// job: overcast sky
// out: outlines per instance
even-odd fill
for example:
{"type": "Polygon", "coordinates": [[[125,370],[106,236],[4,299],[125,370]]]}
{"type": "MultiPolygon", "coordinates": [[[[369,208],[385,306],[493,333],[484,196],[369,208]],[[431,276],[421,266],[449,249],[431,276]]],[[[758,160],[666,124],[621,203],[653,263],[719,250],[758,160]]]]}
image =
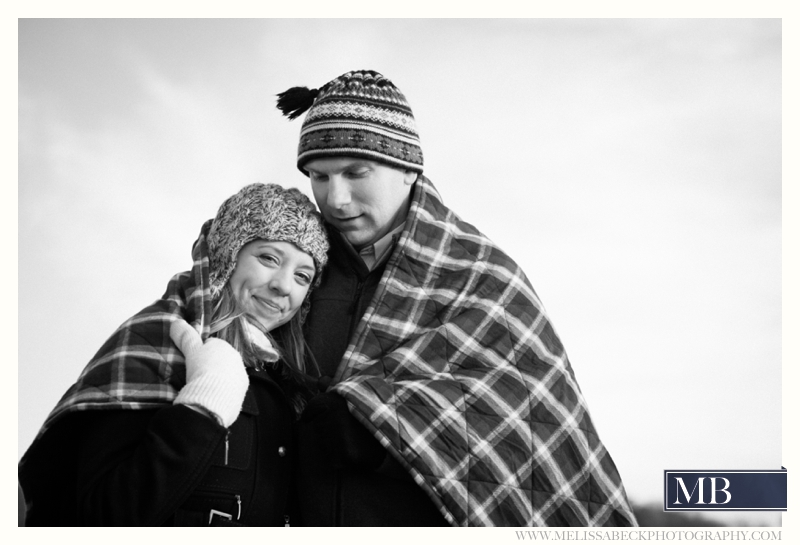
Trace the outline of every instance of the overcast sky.
{"type": "MultiPolygon", "coordinates": [[[[425,157],[425,171],[449,206],[504,248],[526,271],[564,343],[598,431],[618,467],[632,502],[660,502],[664,469],[777,469],[781,467],[781,202],[781,23],[780,19],[613,20],[76,20],[22,20],[19,25],[18,337],[19,457],[27,449],[43,420],[89,359],[120,323],[162,294],[171,275],[191,267],[190,248],[201,227],[226,197],[252,181],[296,186],[311,195],[308,181],[294,167],[301,120],[290,122],[274,108],[275,94],[295,85],[317,87],[351,69],[377,69],[405,93],[415,114],[425,157]]],[[[748,520],[780,522],[777,514],[756,514],[748,520]]]]}

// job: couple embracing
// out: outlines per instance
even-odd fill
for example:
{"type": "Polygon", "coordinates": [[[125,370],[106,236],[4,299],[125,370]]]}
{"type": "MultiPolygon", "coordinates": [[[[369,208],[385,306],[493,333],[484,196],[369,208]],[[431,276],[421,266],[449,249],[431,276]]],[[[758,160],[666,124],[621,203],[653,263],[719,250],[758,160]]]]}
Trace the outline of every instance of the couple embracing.
{"type": "Polygon", "coordinates": [[[108,339],[48,417],[18,468],[27,507],[27,524],[51,526],[285,526],[599,526],[636,524],[616,467],[597,434],[563,346],[522,269],[483,234],[446,207],[431,181],[423,176],[423,156],[411,108],[397,86],[375,71],[352,71],[315,90],[297,86],[279,95],[278,106],[291,120],[303,114],[296,166],[307,177],[319,211],[302,192],[273,183],[248,185],[225,201],[192,245],[192,269],[172,277],[163,296],[121,325],[108,339]]]}

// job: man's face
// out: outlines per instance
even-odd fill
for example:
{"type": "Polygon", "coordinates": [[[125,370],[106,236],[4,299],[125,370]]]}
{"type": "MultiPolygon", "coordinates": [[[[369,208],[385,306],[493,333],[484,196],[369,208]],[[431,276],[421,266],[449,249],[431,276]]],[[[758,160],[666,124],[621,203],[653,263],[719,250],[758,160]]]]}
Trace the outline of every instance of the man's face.
{"type": "Polygon", "coordinates": [[[407,213],[412,185],[417,177],[417,173],[394,168],[372,161],[355,158],[339,157],[314,160],[303,166],[308,172],[316,202],[324,218],[338,230],[357,249],[371,245],[404,221],[407,213]]]}

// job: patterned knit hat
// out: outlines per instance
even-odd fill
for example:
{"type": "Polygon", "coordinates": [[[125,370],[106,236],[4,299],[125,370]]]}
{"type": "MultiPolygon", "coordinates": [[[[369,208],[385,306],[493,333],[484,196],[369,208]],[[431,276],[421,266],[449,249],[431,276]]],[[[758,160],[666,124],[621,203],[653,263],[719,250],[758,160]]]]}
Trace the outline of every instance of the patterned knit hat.
{"type": "Polygon", "coordinates": [[[328,241],[321,217],[308,197],[296,188],[284,188],[276,184],[255,183],[244,187],[222,204],[211,226],[207,240],[209,252],[209,273],[212,297],[216,297],[232,275],[240,249],[249,242],[259,239],[292,243],[313,257],[316,273],[311,289],[319,283],[320,273],[327,261],[328,241]]]}
{"type": "Polygon", "coordinates": [[[362,70],[349,72],[329,82],[319,89],[309,89],[305,87],[293,87],[278,95],[277,107],[291,120],[308,111],[301,130],[297,166],[306,175],[303,165],[316,158],[341,156],[357,157],[377,161],[396,168],[423,173],[423,156],[413,114],[405,97],[393,83],[375,71],[362,70]]]}

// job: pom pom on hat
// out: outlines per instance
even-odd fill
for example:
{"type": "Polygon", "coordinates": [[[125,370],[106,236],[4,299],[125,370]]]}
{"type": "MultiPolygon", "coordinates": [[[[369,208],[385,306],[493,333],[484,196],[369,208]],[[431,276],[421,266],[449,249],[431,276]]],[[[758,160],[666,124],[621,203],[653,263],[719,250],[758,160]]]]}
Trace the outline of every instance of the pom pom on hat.
{"type": "Polygon", "coordinates": [[[310,108],[319,92],[317,89],[309,89],[306,87],[292,87],[286,91],[278,94],[277,106],[282,112],[286,116],[291,120],[295,119],[310,108]]]}

